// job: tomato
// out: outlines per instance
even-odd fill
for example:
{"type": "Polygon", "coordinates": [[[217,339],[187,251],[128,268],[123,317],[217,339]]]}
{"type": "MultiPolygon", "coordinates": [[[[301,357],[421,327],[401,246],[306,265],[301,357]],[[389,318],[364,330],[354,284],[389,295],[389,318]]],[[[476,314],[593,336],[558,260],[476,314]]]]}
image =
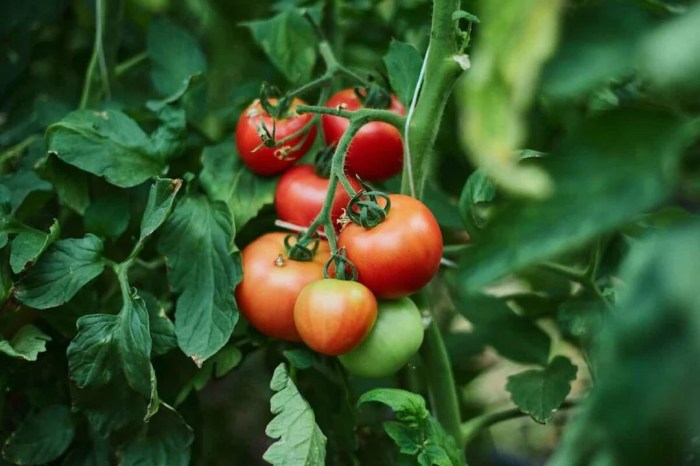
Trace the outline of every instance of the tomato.
{"type": "MultiPolygon", "coordinates": [[[[316,174],[312,165],[299,165],[285,172],[280,179],[275,192],[275,206],[279,218],[286,221],[302,226],[307,226],[311,224],[321,210],[328,190],[329,180],[316,174]]],[[[333,226],[337,225],[337,220],[341,215],[349,202],[350,197],[342,186],[338,184],[332,206],[331,215],[333,226]]],[[[356,190],[360,190],[362,186],[355,180],[349,180],[356,190]]]]}
{"type": "MultiPolygon", "coordinates": [[[[262,175],[272,175],[280,172],[289,167],[306,153],[313,144],[316,134],[316,126],[312,127],[309,132],[292,139],[282,146],[273,148],[262,145],[262,141],[258,132],[263,123],[271,134],[273,129],[273,118],[267,114],[260,103],[258,98],[252,104],[243,111],[239,118],[236,129],[236,143],[239,154],[243,161],[254,173],[262,175]],[[294,150],[297,145],[301,146],[294,150]]],[[[275,140],[278,141],[298,131],[311,121],[314,115],[308,114],[298,115],[294,113],[295,106],[306,103],[299,99],[294,99],[289,110],[290,116],[275,120],[275,140]]],[[[275,104],[274,99],[270,101],[275,104]]]]}
{"type": "Polygon", "coordinates": [[[365,339],[353,350],[338,357],[340,361],[352,374],[363,377],[372,377],[376,378],[392,376],[408,362],[421,346],[424,334],[424,329],[420,313],[416,305],[408,298],[402,298],[391,301],[378,301],[378,315],[374,326],[365,339]]]}
{"type": "Polygon", "coordinates": [[[430,210],[421,202],[408,196],[397,194],[390,194],[391,206],[389,213],[384,221],[372,229],[365,229],[361,226],[353,223],[348,224],[339,234],[338,245],[346,248],[347,257],[355,266],[358,272],[358,281],[364,284],[379,298],[394,299],[409,295],[421,289],[437,273],[442,255],[443,242],[439,225],[430,210]]]}
{"type": "Polygon", "coordinates": [[[322,240],[312,261],[304,262],[292,260],[286,257],[284,243],[285,233],[269,233],[260,237],[248,245],[242,252],[243,279],[235,291],[239,308],[250,324],[264,334],[283,340],[301,341],[294,323],[294,305],[301,290],[309,283],[323,279],[323,268],[330,255],[328,243],[322,240]]]}
{"type": "Polygon", "coordinates": [[[373,326],[377,315],[377,301],[369,289],[360,283],[333,279],[325,279],[308,284],[298,296],[293,314],[297,329],[302,339],[311,349],[326,355],[338,355],[348,352],[360,343],[373,326]]]}
{"type": "MultiPolygon", "coordinates": [[[[352,140],[345,161],[345,170],[351,175],[359,175],[361,179],[369,181],[380,181],[391,177],[401,172],[403,161],[403,145],[400,132],[390,124],[383,122],[372,122],[363,126],[352,140]]],[[[328,115],[322,115],[322,127],[326,144],[336,146],[349,125],[349,119],[328,115]]],[[[342,105],[346,109],[351,111],[361,108],[362,104],[353,89],[344,89],[337,93],[328,100],[325,106],[334,108],[342,105]]],[[[396,96],[392,94],[389,110],[405,116],[405,109],[396,96]]]]}

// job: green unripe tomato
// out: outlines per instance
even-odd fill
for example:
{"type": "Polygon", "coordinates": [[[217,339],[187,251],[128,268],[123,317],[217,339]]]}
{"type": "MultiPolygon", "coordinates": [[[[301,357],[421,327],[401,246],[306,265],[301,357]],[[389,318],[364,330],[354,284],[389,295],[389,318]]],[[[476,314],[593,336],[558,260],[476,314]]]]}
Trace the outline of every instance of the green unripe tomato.
{"type": "Polygon", "coordinates": [[[371,378],[387,377],[393,375],[406,364],[421,346],[424,334],[424,329],[420,312],[415,304],[409,299],[404,297],[396,300],[386,301],[382,300],[378,302],[378,315],[374,326],[365,339],[353,350],[338,357],[347,370],[357,376],[371,378]]]}

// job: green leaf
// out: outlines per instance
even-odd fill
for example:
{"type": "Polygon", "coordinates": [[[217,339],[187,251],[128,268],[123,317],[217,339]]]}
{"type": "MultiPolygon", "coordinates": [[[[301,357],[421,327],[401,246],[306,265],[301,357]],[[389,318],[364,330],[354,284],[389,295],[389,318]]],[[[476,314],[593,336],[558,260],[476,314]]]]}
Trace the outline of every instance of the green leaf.
{"type": "Polygon", "coordinates": [[[148,33],[148,53],[151,63],[151,80],[157,91],[164,96],[168,96],[177,92],[186,80],[192,76],[206,72],[207,68],[206,59],[195,38],[186,30],[163,18],[159,18],[152,21],[148,33]]]}
{"type": "Polygon", "coordinates": [[[700,6],[694,6],[688,12],[666,23],[654,31],[647,37],[642,45],[640,53],[640,74],[647,79],[653,88],[669,94],[694,96],[700,87],[696,79],[700,69],[700,59],[695,51],[700,45],[700,39],[697,32],[700,27],[700,6]]]}
{"type": "Polygon", "coordinates": [[[124,303],[118,315],[94,314],[81,317],[77,322],[78,332],[68,347],[67,354],[71,378],[80,390],[77,396],[77,404],[86,414],[98,431],[105,432],[122,428],[136,422],[148,420],[158,407],[155,374],[150,361],[152,342],[149,329],[149,318],[145,302],[134,293],[124,303]],[[106,397],[105,393],[115,392],[115,397],[106,397]]]}
{"type": "Polygon", "coordinates": [[[152,341],[152,354],[156,356],[165,354],[171,350],[177,347],[177,339],[174,325],[172,321],[168,316],[163,307],[152,294],[140,290],[140,294],[146,305],[149,315],[149,324],[152,341]]]}
{"type": "Polygon", "coordinates": [[[148,101],[146,105],[150,110],[156,114],[160,122],[160,126],[155,130],[151,136],[152,146],[152,151],[157,154],[159,158],[166,160],[180,155],[183,151],[185,147],[186,131],[187,122],[183,99],[191,88],[200,80],[201,75],[193,75],[186,78],[179,89],[173,94],[160,101],[148,101]]]}
{"type": "Polygon", "coordinates": [[[242,360],[243,355],[239,349],[235,344],[230,343],[205,362],[190,381],[183,386],[179,393],[175,402],[176,406],[184,402],[193,390],[201,391],[214,377],[219,378],[224,376],[239,364],[242,360]]]}
{"type": "Polygon", "coordinates": [[[176,207],[164,227],[159,244],[159,250],[166,258],[168,265],[168,277],[174,292],[179,294],[176,306],[175,324],[179,347],[199,366],[227,343],[238,317],[238,312],[233,293],[234,287],[242,278],[239,253],[234,251],[232,221],[229,211],[223,203],[216,202],[212,203],[202,196],[186,196],[176,207]]]}
{"type": "Polygon", "coordinates": [[[537,83],[542,65],[554,50],[556,43],[559,15],[564,2],[560,0],[523,0],[515,2],[483,2],[479,13],[482,23],[479,28],[479,39],[474,50],[471,71],[459,89],[458,99],[462,103],[461,128],[462,143],[467,147],[474,162],[487,173],[492,180],[506,191],[537,197],[542,197],[551,191],[550,180],[537,167],[517,165],[517,150],[523,146],[527,135],[527,114],[535,94],[537,83]]]}
{"type": "Polygon", "coordinates": [[[20,233],[16,236],[12,242],[10,261],[13,273],[19,274],[35,263],[48,247],[58,239],[60,235],[60,228],[57,219],[53,221],[48,234],[39,231],[31,230],[27,230],[20,233]]]}
{"type": "Polygon", "coordinates": [[[389,406],[396,414],[397,419],[401,421],[417,422],[426,418],[430,415],[426,407],[425,400],[419,395],[404,390],[389,388],[381,388],[371,390],[363,394],[356,403],[360,406],[369,402],[378,402],[389,406]]]}
{"type": "Polygon", "coordinates": [[[178,179],[157,178],[149,192],[149,196],[145,210],[142,218],[139,241],[141,243],[147,240],[165,221],[171,213],[174,201],[177,194],[182,185],[182,181],[178,179]]]}
{"type": "Polygon", "coordinates": [[[262,49],[271,61],[291,83],[302,83],[310,80],[316,60],[316,45],[317,39],[313,27],[302,15],[298,9],[287,9],[269,19],[242,23],[250,28],[255,41],[262,49]]]}
{"type": "Polygon", "coordinates": [[[15,296],[20,302],[37,309],[45,309],[63,304],[72,298],[79,290],[102,272],[104,267],[104,261],[102,257],[102,241],[94,235],[87,234],[84,238],[59,240],[51,245],[34,266],[30,268],[16,287],[15,296]]]}
{"type": "Polygon", "coordinates": [[[76,427],[70,411],[69,407],[61,405],[50,405],[29,416],[7,440],[2,451],[3,458],[13,464],[22,465],[34,465],[48,463],[55,460],[63,454],[71,443],[75,435],[76,427]]]}
{"type": "Polygon", "coordinates": [[[203,154],[203,168],[200,176],[200,180],[210,199],[222,201],[227,204],[234,220],[235,229],[240,231],[246,223],[257,215],[264,206],[272,204],[274,200],[274,193],[277,182],[275,178],[257,176],[247,168],[238,155],[234,142],[229,140],[218,145],[205,148],[203,154]]]}
{"type": "Polygon", "coordinates": [[[272,414],[275,415],[266,428],[266,433],[271,439],[279,439],[267,449],[263,456],[264,460],[275,466],[288,464],[313,466],[325,464],[326,452],[326,438],[316,423],[313,411],[307,402],[303,399],[293,382],[289,377],[284,364],[280,364],[275,370],[270,385],[271,389],[275,392],[270,401],[272,414]]]}
{"type": "Polygon", "coordinates": [[[677,159],[685,143],[685,134],[681,125],[668,115],[646,111],[617,111],[600,115],[588,121],[562,145],[557,154],[539,160],[556,183],[553,196],[538,202],[513,202],[499,211],[470,248],[463,254],[461,279],[467,289],[473,291],[505,275],[583,245],[600,234],[611,230],[661,202],[669,193],[676,174],[677,159]],[[518,245],[514,249],[503,245],[518,245]]]}
{"type": "Polygon", "coordinates": [[[51,191],[51,185],[47,182],[39,178],[34,170],[20,170],[8,175],[0,175],[0,184],[8,188],[11,193],[11,200],[12,212],[16,212],[28,196],[32,193],[38,191],[46,192],[51,191]]]}
{"type": "Polygon", "coordinates": [[[554,414],[565,400],[571,389],[571,384],[576,378],[577,369],[567,357],[557,355],[544,370],[529,370],[509,377],[506,389],[510,392],[513,402],[524,412],[528,414],[536,421],[544,424],[551,420],[554,414]]]}
{"type": "Polygon", "coordinates": [[[46,343],[52,339],[34,325],[25,325],[17,331],[13,338],[9,341],[0,339],[0,353],[3,353],[11,357],[28,361],[36,361],[39,353],[46,351],[46,343]]]}
{"type": "Polygon", "coordinates": [[[314,355],[310,350],[303,348],[288,350],[283,351],[283,355],[292,366],[299,369],[307,369],[311,367],[313,362],[314,355]]]}
{"type": "Polygon", "coordinates": [[[615,311],[608,314],[596,353],[599,361],[596,383],[576,415],[568,425],[558,449],[550,462],[552,466],[581,466],[602,463],[613,457],[615,465],[655,466],[662,464],[692,464],[692,453],[697,447],[695,439],[700,435],[700,405],[692,402],[700,385],[700,371],[696,370],[700,356],[700,297],[696,280],[700,273],[700,223],[692,221],[669,228],[635,244],[621,266],[619,278],[623,285],[615,311]]]}
{"type": "Polygon", "coordinates": [[[148,136],[133,120],[120,111],[110,110],[99,112],[88,110],[79,110],[70,113],[64,119],[48,128],[46,138],[49,151],[64,161],[83,170],[105,178],[110,183],[120,187],[132,187],[162,173],[165,167],[163,159],[154,151],[148,136]]]}
{"type": "Polygon", "coordinates": [[[412,45],[395,40],[392,40],[387,53],[383,59],[389,75],[389,81],[393,90],[407,109],[410,104],[421,69],[423,60],[419,53],[412,45]]]}
{"type": "Polygon", "coordinates": [[[194,435],[192,430],[175,410],[163,402],[158,412],[148,423],[142,434],[135,440],[127,444],[121,451],[121,464],[127,465],[180,466],[186,466],[190,464],[190,458],[194,435]]]}
{"type": "Polygon", "coordinates": [[[106,237],[117,238],[125,232],[129,224],[131,214],[128,197],[122,194],[110,193],[110,195],[101,197],[89,204],[84,214],[83,221],[85,226],[85,230],[101,237],[106,237]]]}
{"type": "Polygon", "coordinates": [[[358,406],[370,402],[379,402],[388,406],[394,411],[398,422],[389,421],[383,423],[383,427],[399,448],[400,453],[415,456],[420,466],[458,466],[465,465],[463,454],[457,446],[455,440],[447,434],[437,421],[431,417],[424,400],[421,396],[404,390],[387,388],[377,388],[369,391],[362,395],[358,401],[358,406]]]}
{"type": "Polygon", "coordinates": [[[550,352],[551,341],[548,335],[532,321],[513,312],[506,303],[498,299],[485,296],[465,296],[459,301],[458,308],[459,312],[472,322],[476,336],[492,347],[503,356],[514,361],[527,364],[539,364],[546,367],[550,352]]]}
{"type": "Polygon", "coordinates": [[[622,78],[631,73],[635,65],[636,54],[632,53],[638,46],[639,41],[652,26],[649,15],[635,4],[616,1],[612,1],[568,10],[564,23],[562,44],[553,58],[546,66],[543,72],[543,91],[549,97],[557,99],[572,99],[609,82],[612,78],[622,78]],[[623,23],[618,20],[622,17],[626,18],[623,23]]]}
{"type": "Polygon", "coordinates": [[[481,169],[476,169],[469,177],[462,191],[459,202],[459,209],[465,226],[471,238],[477,237],[485,226],[492,212],[491,205],[495,198],[496,194],[496,187],[488,177],[485,171],[481,169]]]}
{"type": "Polygon", "coordinates": [[[60,203],[69,207],[84,216],[85,211],[90,203],[88,188],[87,174],[83,171],[72,166],[64,162],[54,154],[49,154],[46,158],[39,162],[38,171],[43,178],[51,182],[57,193],[60,203]]]}

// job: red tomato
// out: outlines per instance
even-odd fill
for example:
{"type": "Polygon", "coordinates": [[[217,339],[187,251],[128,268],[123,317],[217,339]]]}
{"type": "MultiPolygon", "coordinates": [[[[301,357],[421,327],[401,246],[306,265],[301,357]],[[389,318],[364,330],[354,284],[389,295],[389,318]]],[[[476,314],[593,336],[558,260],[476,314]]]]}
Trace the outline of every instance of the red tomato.
{"type": "Polygon", "coordinates": [[[359,281],[367,286],[380,299],[395,299],[409,295],[421,289],[437,273],[442,255],[443,244],[440,228],[434,216],[422,202],[408,196],[392,193],[390,212],[384,221],[372,229],[365,229],[361,226],[353,223],[348,224],[341,232],[338,239],[339,246],[346,248],[347,256],[357,269],[359,281]]]}
{"type": "MultiPolygon", "coordinates": [[[[401,172],[403,161],[403,146],[400,132],[390,124],[382,122],[372,122],[363,126],[352,140],[346,156],[345,167],[347,172],[351,175],[359,175],[363,180],[372,181],[380,181],[391,177],[401,172]]],[[[322,124],[325,141],[327,145],[336,146],[349,125],[349,119],[328,115],[322,115],[322,124]]],[[[333,108],[343,105],[345,109],[352,111],[362,107],[361,102],[356,95],[353,89],[343,89],[329,99],[325,106],[333,108]]],[[[392,94],[389,110],[405,116],[405,109],[396,96],[392,94]]]]}
{"type": "MultiPolygon", "coordinates": [[[[286,221],[302,226],[307,226],[311,224],[321,210],[328,190],[329,180],[316,174],[312,165],[299,165],[285,172],[280,179],[275,192],[275,206],[279,218],[286,221]]],[[[338,183],[331,211],[332,222],[334,226],[349,202],[350,197],[342,186],[338,183]]],[[[360,191],[361,187],[357,181],[351,179],[350,182],[356,190],[360,191]]]]}
{"type": "Polygon", "coordinates": [[[330,255],[328,243],[322,240],[313,260],[307,262],[295,261],[287,258],[283,243],[286,233],[269,233],[260,237],[248,245],[242,252],[243,279],[236,289],[236,297],[239,308],[251,325],[263,333],[282,340],[299,341],[300,337],[294,325],[294,305],[301,290],[308,284],[323,279],[323,268],[330,255]]]}
{"type": "Polygon", "coordinates": [[[369,289],[360,283],[333,279],[325,279],[309,284],[302,290],[297,299],[294,312],[294,318],[297,329],[303,341],[314,350],[325,355],[338,355],[350,351],[360,343],[372,328],[377,316],[377,301],[369,289]]]}
{"type": "MultiPolygon", "coordinates": [[[[264,124],[272,135],[273,123],[273,118],[265,112],[258,98],[242,112],[239,118],[236,129],[236,145],[241,158],[252,171],[260,175],[270,175],[278,173],[289,167],[306,153],[313,144],[316,134],[316,126],[312,127],[309,132],[292,139],[282,146],[274,148],[264,146],[258,133],[260,127],[264,124]],[[297,145],[301,145],[298,149],[294,150],[297,145]]],[[[300,99],[294,99],[289,110],[290,117],[275,120],[275,140],[278,141],[298,131],[308,123],[314,116],[310,114],[295,115],[294,110],[297,105],[306,103],[300,99]]],[[[271,98],[272,103],[276,102],[271,98]]]]}

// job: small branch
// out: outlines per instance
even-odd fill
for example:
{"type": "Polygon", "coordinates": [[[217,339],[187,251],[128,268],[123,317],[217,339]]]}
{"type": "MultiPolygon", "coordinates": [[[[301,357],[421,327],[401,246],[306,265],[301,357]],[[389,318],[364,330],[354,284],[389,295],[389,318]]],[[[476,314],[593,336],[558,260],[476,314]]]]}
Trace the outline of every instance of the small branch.
{"type": "Polygon", "coordinates": [[[0,174],[2,171],[2,166],[6,163],[17,157],[21,156],[25,150],[35,142],[40,140],[44,137],[38,134],[34,134],[29,136],[23,140],[7,149],[0,154],[0,174]]]}
{"type": "Polygon", "coordinates": [[[115,67],[114,74],[118,77],[126,73],[143,62],[148,58],[148,52],[145,51],[133,56],[118,64],[115,67]]]}
{"type": "MultiPolygon", "coordinates": [[[[466,446],[483,430],[501,422],[530,416],[517,408],[512,408],[507,410],[484,414],[474,418],[462,424],[461,429],[464,440],[466,446]]],[[[560,406],[559,410],[572,408],[576,407],[580,404],[580,400],[567,400],[560,406]]]]}
{"type": "Polygon", "coordinates": [[[581,270],[571,267],[556,263],[550,262],[544,262],[539,265],[539,267],[585,286],[587,285],[587,279],[585,270],[581,270]]]}
{"type": "Polygon", "coordinates": [[[104,19],[103,15],[104,5],[104,0],[95,0],[96,10],[96,29],[92,55],[86,73],[79,108],[84,109],[88,107],[95,69],[99,66],[102,74],[103,85],[108,93],[109,87],[105,70],[103,70],[104,62],[104,57],[102,49],[102,34],[104,19]]]}
{"type": "Polygon", "coordinates": [[[300,105],[296,107],[297,113],[310,113],[330,115],[345,118],[357,122],[362,122],[363,125],[372,121],[381,121],[392,125],[403,132],[403,126],[405,122],[405,117],[393,112],[386,110],[366,108],[359,109],[354,111],[350,111],[339,108],[332,108],[320,106],[306,105],[300,105]]]}

